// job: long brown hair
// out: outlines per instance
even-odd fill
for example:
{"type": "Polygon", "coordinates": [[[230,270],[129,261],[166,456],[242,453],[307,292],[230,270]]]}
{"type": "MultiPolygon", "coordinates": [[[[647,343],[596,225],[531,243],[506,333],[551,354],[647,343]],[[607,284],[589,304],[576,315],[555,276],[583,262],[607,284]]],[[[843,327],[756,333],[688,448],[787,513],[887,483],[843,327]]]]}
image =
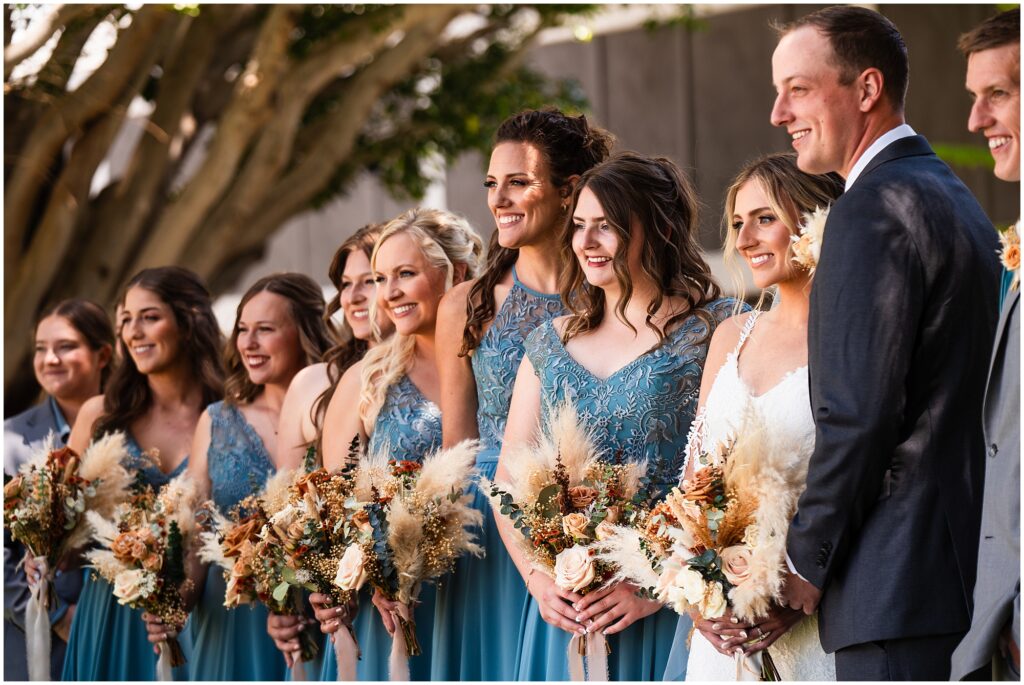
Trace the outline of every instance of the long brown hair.
{"type": "MultiPolygon", "coordinates": [[[[188,360],[193,376],[201,388],[203,409],[223,396],[224,373],[221,363],[222,336],[213,313],[210,293],[201,279],[192,271],[179,267],[170,266],[144,269],[129,279],[118,301],[123,307],[125,296],[130,289],[137,286],[154,294],[173,311],[180,337],[180,352],[188,360]]],[[[134,421],[144,415],[151,405],[152,393],[146,376],[139,372],[126,347],[119,325],[117,346],[122,359],[112,374],[104,395],[104,410],[94,428],[94,439],[112,431],[128,431],[134,421]]]]}
{"type": "MultiPolygon", "coordinates": [[[[495,136],[495,145],[506,142],[526,143],[535,147],[542,155],[550,172],[552,184],[557,188],[565,186],[571,177],[582,173],[607,158],[615,139],[609,132],[588,123],[585,116],[571,117],[554,108],[546,108],[541,110],[526,110],[508,118],[499,127],[495,136]]],[[[496,315],[496,304],[494,290],[497,284],[513,266],[518,256],[518,249],[502,247],[499,242],[499,233],[495,229],[489,241],[484,272],[473,284],[467,298],[467,320],[463,334],[463,342],[458,356],[465,356],[479,345],[484,325],[496,315]]]]}
{"type": "Polygon", "coordinates": [[[237,347],[241,314],[245,306],[253,297],[262,292],[274,293],[288,300],[290,315],[298,331],[299,341],[305,357],[305,366],[321,361],[324,351],[331,345],[332,336],[324,319],[325,304],[322,292],[318,284],[306,275],[297,273],[279,273],[263,277],[257,281],[246,291],[237,307],[235,322],[224,355],[224,364],[227,376],[225,382],[225,401],[234,404],[248,403],[255,399],[262,390],[262,386],[252,383],[237,347]]]}
{"type": "Polygon", "coordinates": [[[627,265],[626,248],[631,239],[630,230],[634,219],[643,228],[641,270],[657,287],[655,298],[647,307],[646,325],[657,333],[662,341],[672,325],[695,313],[707,322],[709,331],[714,330],[714,322],[700,307],[719,296],[720,290],[700,251],[695,235],[698,224],[698,205],[696,193],[686,175],[670,159],[649,157],[625,151],[584,173],[573,194],[572,209],[564,226],[560,246],[564,267],[559,280],[561,297],[571,311],[563,335],[563,342],[596,327],[605,315],[605,299],[602,290],[588,283],[572,248],[574,222],[572,218],[582,190],[589,187],[600,203],[606,220],[619,238],[619,247],[611,262],[622,293],[616,308],[616,314],[628,327],[633,328],[626,318],[625,310],[633,291],[633,282],[627,265]],[[651,320],[666,297],[678,297],[687,305],[660,328],[651,320]]]}
{"type": "MultiPolygon", "coordinates": [[[[368,342],[355,337],[354,333],[343,316],[342,321],[335,327],[337,343],[323,354],[323,360],[326,365],[329,382],[328,387],[317,397],[312,406],[310,417],[316,429],[315,447],[318,454],[322,454],[323,419],[338,383],[345,371],[361,359],[369,348],[368,342]]],[[[371,223],[360,228],[340,245],[333,257],[327,275],[339,293],[328,302],[324,315],[324,320],[329,322],[341,308],[342,279],[349,255],[357,250],[363,252],[369,261],[375,243],[384,225],[377,223],[371,223]]]]}
{"type": "Polygon", "coordinates": [[[101,371],[100,382],[100,391],[102,392],[116,364],[113,353],[115,342],[114,329],[106,312],[100,305],[90,300],[81,298],[71,298],[62,301],[42,311],[36,319],[34,331],[38,330],[39,324],[45,319],[51,316],[58,316],[66,320],[85,340],[89,348],[95,352],[107,347],[111,349],[110,359],[101,371]]]}

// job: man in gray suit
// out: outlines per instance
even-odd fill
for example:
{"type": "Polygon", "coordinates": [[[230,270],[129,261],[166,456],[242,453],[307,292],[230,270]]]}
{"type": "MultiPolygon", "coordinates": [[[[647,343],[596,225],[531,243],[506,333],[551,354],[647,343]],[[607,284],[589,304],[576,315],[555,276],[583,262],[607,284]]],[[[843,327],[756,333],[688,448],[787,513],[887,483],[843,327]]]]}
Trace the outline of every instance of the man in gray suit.
{"type": "MultiPolygon", "coordinates": [[[[990,365],[983,409],[983,427],[987,454],[981,531],[971,627],[952,657],[952,679],[989,678],[1000,680],[1020,680],[1020,425],[1020,354],[1019,287],[1015,285],[1005,294],[990,365]]],[[[1017,8],[992,17],[960,38],[959,47],[968,59],[966,86],[974,101],[968,125],[970,131],[983,133],[995,160],[995,175],[1005,181],[1020,182],[1020,99],[1019,88],[1020,60],[1020,12],[1017,8]]],[[[1016,272],[1007,272],[1005,282],[1015,281],[1016,272]]]]}

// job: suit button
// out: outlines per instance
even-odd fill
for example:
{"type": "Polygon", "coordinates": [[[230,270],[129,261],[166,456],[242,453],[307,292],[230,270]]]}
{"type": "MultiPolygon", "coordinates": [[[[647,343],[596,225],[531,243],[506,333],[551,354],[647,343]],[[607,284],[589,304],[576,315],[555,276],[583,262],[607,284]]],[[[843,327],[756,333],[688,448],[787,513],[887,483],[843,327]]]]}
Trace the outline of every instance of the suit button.
{"type": "Polygon", "coordinates": [[[988,457],[993,458],[997,456],[998,450],[998,446],[993,442],[988,449],[988,457]]]}
{"type": "Polygon", "coordinates": [[[819,568],[824,569],[826,565],[824,560],[819,559],[816,564],[819,568]]]}

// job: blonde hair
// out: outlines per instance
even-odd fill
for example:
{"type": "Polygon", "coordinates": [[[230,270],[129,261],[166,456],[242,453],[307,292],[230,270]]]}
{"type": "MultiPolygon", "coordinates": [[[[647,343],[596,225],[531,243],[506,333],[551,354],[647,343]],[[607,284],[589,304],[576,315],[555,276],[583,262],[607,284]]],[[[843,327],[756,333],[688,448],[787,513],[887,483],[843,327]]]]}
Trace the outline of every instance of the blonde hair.
{"type": "MultiPolygon", "coordinates": [[[[756,181],[766,197],[770,208],[794,236],[798,233],[798,226],[803,214],[812,211],[817,207],[828,207],[842,194],[844,186],[843,178],[834,173],[817,175],[805,173],[798,168],[796,153],[778,153],[764,156],[747,163],[739,172],[727,190],[723,219],[724,240],[723,257],[731,275],[737,294],[742,293],[745,289],[741,266],[737,262],[737,232],[732,226],[737,192],[749,181],[756,181]]],[[[768,290],[762,290],[755,308],[761,309],[768,290]]],[[[788,264],[793,256],[791,244],[787,249],[786,259],[788,264]]],[[[742,304],[742,298],[737,297],[737,314],[742,304]]]]}
{"type": "MultiPolygon", "coordinates": [[[[376,271],[376,259],[381,245],[389,238],[400,233],[406,233],[413,237],[431,266],[445,271],[445,292],[455,284],[456,265],[465,265],[465,274],[461,277],[466,280],[476,277],[480,267],[483,250],[483,241],[465,218],[447,211],[434,209],[414,208],[403,213],[386,224],[378,237],[370,258],[371,269],[376,271]]],[[[396,331],[389,339],[368,351],[364,357],[361,375],[361,388],[358,407],[360,417],[368,433],[372,433],[376,419],[384,403],[388,389],[402,378],[411,364],[415,349],[415,337],[401,335],[396,331]]],[[[377,299],[371,301],[369,318],[376,330],[377,299]]]]}

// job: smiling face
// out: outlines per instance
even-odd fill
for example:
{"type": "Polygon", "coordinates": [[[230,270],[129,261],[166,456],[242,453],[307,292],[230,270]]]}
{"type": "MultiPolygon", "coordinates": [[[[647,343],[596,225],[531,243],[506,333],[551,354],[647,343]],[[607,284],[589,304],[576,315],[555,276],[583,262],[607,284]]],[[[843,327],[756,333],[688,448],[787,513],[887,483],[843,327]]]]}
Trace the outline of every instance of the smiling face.
{"type": "Polygon", "coordinates": [[[83,335],[64,316],[52,315],[42,319],[36,329],[34,358],[33,363],[36,379],[47,394],[59,400],[83,400],[99,393],[102,370],[109,362],[112,353],[109,344],[98,350],[92,349],[83,335]]]}
{"type": "Polygon", "coordinates": [[[133,286],[127,291],[119,319],[120,335],[129,355],[139,372],[145,375],[167,371],[179,363],[181,345],[180,332],[172,310],[158,295],[140,286],[133,286]]]}
{"type": "Polygon", "coordinates": [[[289,300],[273,292],[263,291],[256,294],[247,301],[236,324],[236,347],[253,385],[286,385],[304,365],[304,353],[302,349],[298,330],[292,316],[289,300]]]}
{"type": "Polygon", "coordinates": [[[995,163],[994,174],[1004,181],[1020,181],[1020,140],[1019,45],[1006,45],[998,47],[971,53],[968,59],[966,87],[974,101],[968,123],[969,131],[983,133],[995,163]]]}
{"type": "Polygon", "coordinates": [[[405,231],[391,235],[377,247],[374,266],[377,279],[377,306],[382,309],[393,323],[397,333],[405,336],[418,335],[433,335],[439,302],[445,291],[445,270],[431,264],[412,235],[405,231]]]}
{"type": "Polygon", "coordinates": [[[770,205],[769,200],[760,183],[752,179],[743,184],[736,193],[730,230],[736,231],[736,250],[746,262],[751,271],[756,288],[764,288],[797,279],[807,279],[806,274],[798,269],[792,262],[790,249],[792,232],[783,222],[776,211],[770,205]]]}
{"type": "Polygon", "coordinates": [[[507,248],[519,248],[526,245],[535,244],[555,235],[563,216],[562,207],[567,200],[552,183],[549,166],[540,150],[529,143],[515,142],[502,142],[493,149],[485,182],[488,205],[495,219],[500,245],[507,248]]]}
{"type": "Polygon", "coordinates": [[[772,57],[773,80],[777,95],[771,114],[771,124],[785,128],[798,155],[798,166],[803,172],[819,174],[835,171],[846,177],[854,163],[863,127],[863,117],[855,84],[845,85],[840,84],[840,71],[834,64],[833,51],[826,36],[813,27],[807,26],[793,30],[781,39],[772,57]]]}
{"type": "MultiPolygon", "coordinates": [[[[573,215],[572,247],[588,283],[603,290],[616,292],[621,288],[614,268],[614,259],[620,250],[622,241],[619,232],[606,220],[605,211],[595,193],[587,186],[580,191],[573,215]]],[[[626,256],[626,268],[632,274],[639,274],[641,269],[642,237],[635,221],[631,227],[626,256]]]]}
{"type": "MultiPolygon", "coordinates": [[[[352,330],[355,338],[368,342],[373,338],[370,317],[372,299],[376,296],[376,284],[367,255],[361,250],[354,250],[347,255],[341,281],[339,300],[346,322],[352,330]]],[[[377,324],[382,336],[387,337],[394,329],[393,324],[381,307],[377,308],[377,324]]]]}

